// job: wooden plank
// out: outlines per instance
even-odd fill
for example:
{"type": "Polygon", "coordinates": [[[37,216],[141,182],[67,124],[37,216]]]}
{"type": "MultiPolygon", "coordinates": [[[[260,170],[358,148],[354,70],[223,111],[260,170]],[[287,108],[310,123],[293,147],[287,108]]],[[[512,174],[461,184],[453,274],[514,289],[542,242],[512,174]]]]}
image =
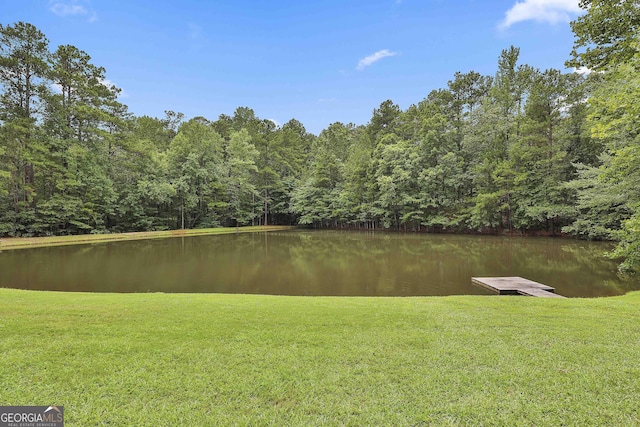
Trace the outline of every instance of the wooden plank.
{"type": "Polygon", "coordinates": [[[565,298],[565,297],[552,292],[551,292],[537,288],[523,288],[518,291],[519,294],[528,296],[548,298],[565,298]]]}
{"type": "Polygon", "coordinates": [[[555,288],[520,277],[472,277],[472,282],[475,284],[497,292],[502,295],[521,295],[523,294],[532,296],[561,297],[555,294],[555,288]]]}

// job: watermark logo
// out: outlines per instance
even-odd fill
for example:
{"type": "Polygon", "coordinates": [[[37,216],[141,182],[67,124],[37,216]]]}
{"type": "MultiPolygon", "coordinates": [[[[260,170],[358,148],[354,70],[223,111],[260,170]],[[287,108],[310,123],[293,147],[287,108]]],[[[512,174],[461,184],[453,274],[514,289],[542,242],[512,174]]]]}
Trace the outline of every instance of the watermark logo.
{"type": "Polygon", "coordinates": [[[0,427],[64,427],[64,406],[0,406],[0,427]]]}

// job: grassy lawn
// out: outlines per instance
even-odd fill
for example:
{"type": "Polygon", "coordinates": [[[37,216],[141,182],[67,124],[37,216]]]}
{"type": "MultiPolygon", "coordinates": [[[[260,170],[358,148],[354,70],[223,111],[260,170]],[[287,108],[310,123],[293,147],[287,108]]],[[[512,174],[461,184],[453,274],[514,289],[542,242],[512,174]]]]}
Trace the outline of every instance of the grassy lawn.
{"type": "Polygon", "coordinates": [[[254,232],[277,231],[295,229],[295,226],[248,226],[236,228],[234,227],[218,228],[174,230],[160,231],[140,232],[105,234],[95,234],[64,236],[36,237],[20,238],[4,238],[0,239],[0,250],[6,250],[33,247],[56,246],[91,243],[162,238],[191,236],[208,235],[254,232]]]}
{"type": "Polygon", "coordinates": [[[182,294],[96,294],[41,292],[0,289],[0,405],[64,405],[67,426],[289,425],[490,426],[621,426],[640,425],[640,291],[616,298],[555,300],[523,297],[352,298],[182,294]]]}

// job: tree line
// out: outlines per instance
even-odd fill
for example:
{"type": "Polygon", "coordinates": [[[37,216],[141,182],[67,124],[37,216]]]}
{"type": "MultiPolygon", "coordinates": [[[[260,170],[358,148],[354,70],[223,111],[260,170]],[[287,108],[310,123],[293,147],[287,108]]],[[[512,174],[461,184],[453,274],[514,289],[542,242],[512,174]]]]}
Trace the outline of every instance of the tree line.
{"type": "Polygon", "coordinates": [[[513,46],[500,53],[495,74],[487,77],[474,71],[456,73],[445,88],[431,91],[422,101],[403,110],[389,99],[375,109],[367,125],[332,123],[316,137],[294,118],[282,126],[258,117],[249,107],[238,107],[231,116],[223,114],[213,121],[200,116],[186,120],[182,114],[167,110],[164,117],[133,116],[118,99],[119,90],[105,79],[105,69],[93,64],[88,54],[69,44],[51,50],[46,36],[28,22],[0,27],[0,235],[13,236],[117,232],[259,224],[296,224],[318,227],[428,231],[543,234],[569,233],[585,238],[618,240],[616,255],[626,258],[622,268],[633,269],[640,265],[640,204],[639,99],[638,7],[634,2],[582,1],[587,13],[571,24],[577,40],[568,64],[591,73],[566,73],[556,69],[541,70],[519,62],[519,49],[513,46]]]}

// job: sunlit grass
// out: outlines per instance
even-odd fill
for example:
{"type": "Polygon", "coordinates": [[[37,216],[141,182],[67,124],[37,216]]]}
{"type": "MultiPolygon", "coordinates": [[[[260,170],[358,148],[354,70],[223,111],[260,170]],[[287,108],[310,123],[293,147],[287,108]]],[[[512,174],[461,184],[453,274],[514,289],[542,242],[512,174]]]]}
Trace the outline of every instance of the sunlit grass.
{"type": "Polygon", "coordinates": [[[180,294],[89,294],[4,290],[0,290],[0,379],[0,405],[64,405],[67,425],[169,426],[182,425],[388,425],[392,426],[433,425],[592,425],[640,425],[637,403],[640,399],[640,292],[614,298],[554,300],[518,297],[353,298],[180,294]]]}
{"type": "Polygon", "coordinates": [[[150,239],[191,236],[209,235],[254,232],[277,231],[295,229],[293,226],[249,226],[237,228],[233,227],[217,228],[174,230],[124,233],[104,234],[95,234],[64,236],[34,237],[24,238],[4,238],[0,239],[0,250],[27,248],[50,246],[56,246],[103,242],[150,239]]]}

